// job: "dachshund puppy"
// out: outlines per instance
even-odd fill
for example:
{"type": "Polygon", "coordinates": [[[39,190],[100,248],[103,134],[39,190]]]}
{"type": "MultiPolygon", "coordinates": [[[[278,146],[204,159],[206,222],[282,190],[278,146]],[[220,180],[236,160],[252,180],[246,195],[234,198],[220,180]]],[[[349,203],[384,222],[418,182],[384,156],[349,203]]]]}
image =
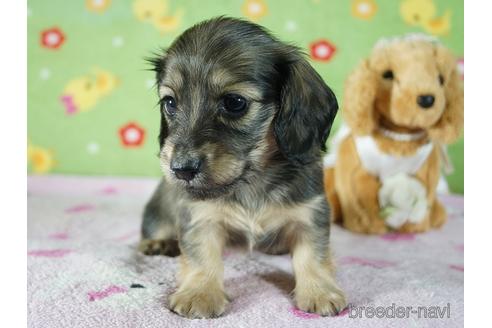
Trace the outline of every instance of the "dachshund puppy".
{"type": "Polygon", "coordinates": [[[345,296],[336,283],[329,249],[330,211],[324,193],[321,155],[338,107],[334,94],[296,48],[280,42],[260,26],[242,20],[222,17],[200,23],[185,31],[163,54],[152,60],[156,73],[161,110],[160,143],[160,162],[164,177],[144,212],[140,250],[146,254],[180,255],[179,289],[170,297],[170,309],[188,318],[207,318],[222,315],[228,302],[224,291],[222,253],[226,245],[240,245],[270,253],[291,252],[296,282],[294,293],[297,306],[302,310],[332,316],[346,306],[345,296]]]}

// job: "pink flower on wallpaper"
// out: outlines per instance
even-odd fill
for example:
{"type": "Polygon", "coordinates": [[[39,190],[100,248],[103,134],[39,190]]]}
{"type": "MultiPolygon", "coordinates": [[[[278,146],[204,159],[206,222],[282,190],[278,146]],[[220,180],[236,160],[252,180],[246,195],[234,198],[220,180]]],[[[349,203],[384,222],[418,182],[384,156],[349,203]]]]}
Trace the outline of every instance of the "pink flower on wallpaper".
{"type": "Polygon", "coordinates": [[[130,122],[119,129],[119,134],[121,142],[125,147],[138,147],[143,145],[145,134],[145,130],[136,123],[130,122]]]}
{"type": "Polygon", "coordinates": [[[324,39],[311,43],[310,48],[310,52],[311,58],[312,58],[319,61],[329,61],[333,56],[336,51],[336,47],[333,44],[328,41],[324,39]]]}
{"type": "Polygon", "coordinates": [[[42,47],[55,50],[59,48],[64,42],[65,40],[65,36],[63,32],[57,27],[52,28],[41,31],[41,43],[42,47]]]}

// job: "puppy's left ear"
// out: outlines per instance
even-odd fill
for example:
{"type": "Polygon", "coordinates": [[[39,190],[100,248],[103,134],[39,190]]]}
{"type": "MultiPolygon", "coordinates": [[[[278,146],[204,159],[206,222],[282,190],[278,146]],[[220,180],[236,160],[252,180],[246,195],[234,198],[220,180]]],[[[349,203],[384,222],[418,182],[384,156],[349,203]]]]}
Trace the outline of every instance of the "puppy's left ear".
{"type": "Polygon", "coordinates": [[[296,55],[294,60],[287,64],[285,71],[286,76],[281,90],[280,101],[280,107],[274,119],[274,132],[277,144],[286,158],[293,163],[304,164],[318,160],[325,149],[325,144],[338,108],[338,104],[335,96],[331,89],[326,85],[320,76],[302,56],[296,55]]]}
{"type": "Polygon", "coordinates": [[[443,77],[445,91],[446,103],[444,111],[438,122],[429,130],[429,134],[432,139],[439,142],[448,144],[456,140],[460,135],[464,122],[464,95],[463,84],[457,69],[457,65],[454,57],[449,50],[440,45],[436,46],[435,54],[437,65],[443,77]]]}

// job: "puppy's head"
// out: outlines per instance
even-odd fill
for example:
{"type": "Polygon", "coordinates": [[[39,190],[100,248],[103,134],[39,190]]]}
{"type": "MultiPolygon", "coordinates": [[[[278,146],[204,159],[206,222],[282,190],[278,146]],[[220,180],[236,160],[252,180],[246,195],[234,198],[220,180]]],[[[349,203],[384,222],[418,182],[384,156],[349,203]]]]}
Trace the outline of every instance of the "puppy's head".
{"type": "Polygon", "coordinates": [[[359,134],[368,134],[382,124],[416,130],[428,131],[441,141],[448,142],[458,136],[462,124],[463,102],[463,91],[454,58],[450,52],[441,45],[422,35],[410,35],[400,38],[383,41],[376,45],[370,57],[362,62],[349,78],[346,84],[344,113],[347,121],[353,130],[359,134]]]}
{"type": "Polygon", "coordinates": [[[256,24],[232,18],[217,18],[196,25],[184,32],[165,53],[152,61],[156,69],[161,111],[160,154],[162,170],[167,180],[185,189],[191,197],[200,198],[218,197],[228,193],[240,184],[248,174],[260,174],[272,154],[278,154],[293,165],[305,164],[319,159],[338,107],[335,96],[295,47],[281,43],[256,24]]]}

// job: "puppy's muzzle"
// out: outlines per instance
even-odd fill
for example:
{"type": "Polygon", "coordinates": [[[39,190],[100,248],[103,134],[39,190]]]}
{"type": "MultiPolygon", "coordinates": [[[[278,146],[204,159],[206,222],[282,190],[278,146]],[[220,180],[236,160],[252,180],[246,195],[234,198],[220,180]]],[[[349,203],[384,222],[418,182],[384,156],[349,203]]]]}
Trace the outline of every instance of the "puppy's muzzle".
{"type": "Polygon", "coordinates": [[[171,169],[174,173],[177,178],[189,182],[194,179],[197,174],[201,171],[202,162],[199,158],[189,157],[178,157],[180,158],[175,158],[171,161],[170,165],[171,169]]]}

